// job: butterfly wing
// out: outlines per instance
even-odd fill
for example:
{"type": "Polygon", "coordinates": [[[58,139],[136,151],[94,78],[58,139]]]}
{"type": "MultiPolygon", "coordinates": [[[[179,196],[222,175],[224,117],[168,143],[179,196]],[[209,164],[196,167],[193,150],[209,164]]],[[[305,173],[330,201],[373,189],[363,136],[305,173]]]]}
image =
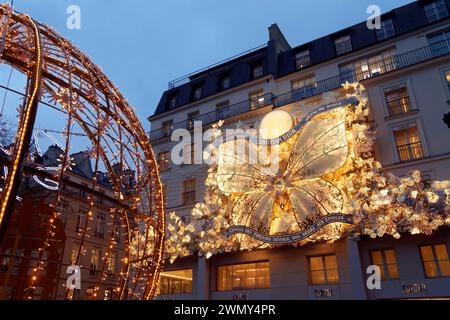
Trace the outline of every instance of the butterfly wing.
{"type": "Polygon", "coordinates": [[[219,148],[218,159],[218,171],[216,176],[219,189],[226,194],[237,193],[251,193],[257,191],[263,190],[269,185],[270,177],[275,176],[270,167],[258,162],[258,151],[254,144],[243,139],[223,143],[219,148]]]}
{"type": "Polygon", "coordinates": [[[289,197],[292,203],[297,221],[305,222],[309,217],[318,218],[331,213],[338,213],[342,212],[344,201],[343,195],[338,188],[331,183],[322,179],[312,179],[295,182],[293,183],[293,187],[289,188],[289,197]]]}
{"type": "Polygon", "coordinates": [[[259,191],[251,194],[245,194],[238,198],[232,207],[232,215],[235,225],[242,225],[259,231],[265,233],[269,233],[275,198],[274,192],[259,191]]]}
{"type": "Polygon", "coordinates": [[[338,109],[321,114],[310,120],[301,131],[290,155],[287,165],[286,171],[291,174],[291,181],[295,181],[319,178],[342,167],[345,163],[348,155],[348,141],[346,135],[346,130],[345,121],[346,115],[345,106],[338,109]]]}

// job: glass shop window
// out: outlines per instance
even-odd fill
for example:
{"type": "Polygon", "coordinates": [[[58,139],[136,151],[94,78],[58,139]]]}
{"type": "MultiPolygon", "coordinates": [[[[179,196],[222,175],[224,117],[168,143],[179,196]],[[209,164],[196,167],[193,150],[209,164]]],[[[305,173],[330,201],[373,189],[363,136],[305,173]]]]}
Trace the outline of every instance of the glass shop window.
{"type": "Polygon", "coordinates": [[[192,293],[192,288],[193,274],[192,269],[184,269],[186,270],[165,271],[161,273],[160,277],[159,290],[159,294],[165,295],[174,294],[185,294],[192,293]]]}
{"type": "Polygon", "coordinates": [[[217,291],[224,291],[248,289],[259,289],[270,288],[270,282],[269,261],[261,262],[244,264],[217,266],[217,291]]]}

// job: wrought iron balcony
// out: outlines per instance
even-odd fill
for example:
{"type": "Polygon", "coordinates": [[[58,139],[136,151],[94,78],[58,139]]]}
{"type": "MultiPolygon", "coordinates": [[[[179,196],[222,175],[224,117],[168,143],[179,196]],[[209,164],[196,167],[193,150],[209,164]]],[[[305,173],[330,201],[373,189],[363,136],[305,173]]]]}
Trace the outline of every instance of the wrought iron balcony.
{"type": "Polygon", "coordinates": [[[201,114],[195,117],[180,122],[174,123],[169,127],[164,127],[160,129],[156,129],[150,132],[150,139],[153,141],[170,136],[173,131],[177,129],[192,129],[194,121],[201,121],[203,126],[207,125],[241,114],[264,107],[265,106],[272,104],[273,96],[271,92],[254,99],[247,100],[227,106],[223,106],[219,109],[207,113],[201,114]]]}
{"type": "Polygon", "coordinates": [[[441,4],[443,5],[440,5],[425,11],[425,12],[428,22],[434,22],[442,19],[446,17],[448,17],[449,14],[447,8],[445,4],[441,4]]]}
{"type": "Polygon", "coordinates": [[[366,70],[361,69],[346,72],[336,76],[310,84],[307,86],[279,95],[274,98],[274,105],[278,107],[292,103],[323,93],[340,88],[342,84],[346,82],[362,81],[411,66],[450,54],[450,41],[442,41],[406,53],[390,57],[368,64],[366,70]]]}
{"type": "Polygon", "coordinates": [[[400,160],[401,162],[407,161],[424,158],[423,157],[423,151],[421,142],[417,142],[404,145],[398,146],[397,147],[398,152],[400,160]]]}
{"type": "Polygon", "coordinates": [[[412,109],[409,96],[405,96],[394,100],[387,101],[387,104],[390,116],[394,116],[410,112],[412,109]]]}

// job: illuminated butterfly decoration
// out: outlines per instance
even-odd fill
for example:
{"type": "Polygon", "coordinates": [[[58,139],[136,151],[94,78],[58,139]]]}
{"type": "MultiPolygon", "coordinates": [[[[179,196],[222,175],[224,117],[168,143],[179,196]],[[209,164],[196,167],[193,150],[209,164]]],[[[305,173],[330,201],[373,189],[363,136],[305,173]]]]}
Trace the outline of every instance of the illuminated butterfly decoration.
{"type": "Polygon", "coordinates": [[[282,235],[300,232],[316,221],[331,214],[341,213],[344,206],[344,195],[332,182],[327,180],[327,175],[332,174],[344,166],[349,154],[349,147],[346,129],[346,111],[348,106],[357,104],[356,97],[319,107],[306,116],[294,127],[277,139],[262,141],[256,143],[246,140],[226,142],[219,147],[217,179],[219,189],[234,200],[228,209],[234,225],[253,230],[260,234],[269,235],[282,235]],[[276,170],[266,163],[251,164],[238,152],[229,152],[231,147],[239,143],[244,143],[249,153],[256,152],[260,145],[276,145],[280,143],[281,150],[285,140],[293,141],[287,151],[281,151],[279,164],[276,170]]]}

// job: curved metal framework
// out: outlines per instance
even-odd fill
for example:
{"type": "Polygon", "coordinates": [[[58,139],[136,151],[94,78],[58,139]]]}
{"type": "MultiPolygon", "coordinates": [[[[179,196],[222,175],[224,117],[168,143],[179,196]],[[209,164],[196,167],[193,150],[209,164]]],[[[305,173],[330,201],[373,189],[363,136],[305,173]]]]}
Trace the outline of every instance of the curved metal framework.
{"type": "MultiPolygon", "coordinates": [[[[1,194],[0,223],[0,234],[4,234],[10,217],[13,212],[15,199],[23,171],[24,160],[29,150],[36,113],[41,105],[53,105],[65,115],[64,142],[65,148],[60,167],[54,178],[62,186],[66,171],[70,166],[70,140],[74,123],[82,129],[90,141],[95,172],[102,168],[108,172],[116,200],[121,204],[112,210],[114,215],[121,218],[125,226],[125,248],[126,256],[122,264],[122,270],[116,296],[120,299],[152,299],[155,294],[162,262],[165,224],[162,186],[157,165],[148,137],[135,113],[115,86],[89,58],[67,40],[49,27],[38,23],[28,16],[14,12],[8,5],[0,5],[0,59],[27,76],[28,81],[23,103],[18,110],[19,124],[1,194]],[[135,184],[130,188],[130,171],[135,176],[135,184]]],[[[61,196],[59,187],[53,201],[54,214],[48,223],[44,244],[48,245],[54,233],[55,220],[59,219],[58,208],[61,196]]],[[[94,173],[88,197],[89,207],[86,214],[88,223],[93,219],[91,210],[97,179],[94,173]]],[[[105,279],[105,261],[98,275],[96,290],[105,279]]],[[[77,260],[79,261],[88,228],[84,228],[77,260]]],[[[104,253],[106,258],[116,244],[111,232],[109,249],[104,253]]],[[[39,273],[36,269],[30,277],[31,288],[39,273]]],[[[42,249],[38,259],[42,260],[42,249]]]]}

